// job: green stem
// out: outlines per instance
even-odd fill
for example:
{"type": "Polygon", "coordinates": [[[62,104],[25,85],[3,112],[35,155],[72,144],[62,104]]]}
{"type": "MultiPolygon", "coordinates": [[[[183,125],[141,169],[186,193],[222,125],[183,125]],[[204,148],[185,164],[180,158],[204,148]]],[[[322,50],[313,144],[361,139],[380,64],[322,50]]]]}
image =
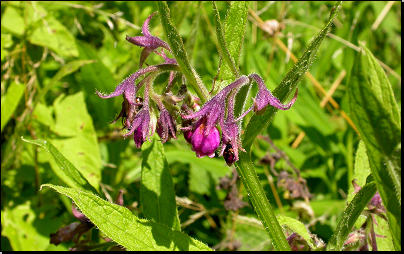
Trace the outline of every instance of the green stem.
{"type": "Polygon", "coordinates": [[[235,163],[237,171],[240,176],[243,183],[246,188],[248,195],[259,218],[262,222],[272,242],[275,249],[285,251],[291,251],[290,247],[283,232],[281,227],[267,198],[261,184],[255,171],[251,160],[250,151],[250,147],[246,148],[246,153],[240,153],[240,160],[235,163]]]}
{"type": "Polygon", "coordinates": [[[170,9],[165,1],[157,1],[157,5],[159,10],[162,25],[168,39],[169,44],[173,54],[182,72],[188,81],[192,86],[200,99],[204,103],[210,99],[209,93],[198,74],[196,72],[194,68],[190,65],[185,49],[182,39],[177,29],[172,24],[170,18],[170,9]]]}

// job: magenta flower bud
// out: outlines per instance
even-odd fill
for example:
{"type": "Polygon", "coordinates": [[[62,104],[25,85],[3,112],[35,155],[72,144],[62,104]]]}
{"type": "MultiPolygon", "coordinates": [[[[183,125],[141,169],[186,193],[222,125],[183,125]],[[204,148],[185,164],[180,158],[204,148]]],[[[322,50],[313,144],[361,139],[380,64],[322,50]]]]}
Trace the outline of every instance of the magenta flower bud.
{"type": "Polygon", "coordinates": [[[218,129],[215,127],[211,128],[209,135],[205,135],[206,121],[205,119],[202,119],[197,122],[196,128],[193,132],[191,139],[192,150],[195,151],[196,154],[198,158],[201,158],[207,155],[208,156],[212,158],[215,156],[215,151],[218,147],[220,143],[220,135],[218,129]]]}

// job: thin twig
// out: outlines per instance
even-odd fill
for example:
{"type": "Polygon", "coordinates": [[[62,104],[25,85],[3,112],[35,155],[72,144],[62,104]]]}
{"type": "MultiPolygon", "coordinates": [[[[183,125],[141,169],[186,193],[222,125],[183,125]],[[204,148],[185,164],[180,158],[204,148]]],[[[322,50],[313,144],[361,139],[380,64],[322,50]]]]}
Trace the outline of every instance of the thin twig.
{"type": "Polygon", "coordinates": [[[389,1],[383,9],[376,20],[371,27],[371,28],[373,31],[376,30],[387,14],[390,9],[394,3],[396,1],[389,1]]]}

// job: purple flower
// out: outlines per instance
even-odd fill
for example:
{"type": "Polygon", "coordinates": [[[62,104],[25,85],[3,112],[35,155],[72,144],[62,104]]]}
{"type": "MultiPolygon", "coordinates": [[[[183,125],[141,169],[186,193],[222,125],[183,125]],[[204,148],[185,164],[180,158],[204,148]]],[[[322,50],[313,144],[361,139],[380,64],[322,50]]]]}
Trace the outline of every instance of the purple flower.
{"type": "Polygon", "coordinates": [[[255,74],[252,74],[248,77],[253,79],[257,82],[259,90],[254,101],[254,110],[255,112],[260,111],[268,105],[268,104],[272,106],[282,110],[286,110],[290,108],[294,103],[297,98],[298,90],[297,88],[294,96],[291,101],[287,104],[282,104],[279,99],[274,96],[266,87],[262,79],[259,75],[255,74]]]}
{"type": "Polygon", "coordinates": [[[141,68],[144,62],[150,53],[160,47],[164,48],[171,52],[171,50],[168,44],[159,38],[151,35],[149,31],[149,23],[151,19],[157,12],[151,14],[145,21],[142,28],[142,30],[143,36],[139,36],[133,37],[126,36],[126,40],[138,46],[144,47],[143,51],[142,49],[139,65],[139,68],[141,68]]]}
{"type": "MultiPolygon", "coordinates": [[[[225,125],[224,120],[226,108],[226,98],[233,89],[238,88],[248,83],[249,81],[248,77],[242,76],[238,79],[232,83],[227,86],[216,95],[203,105],[201,109],[197,112],[189,115],[181,115],[185,119],[201,119],[205,116],[207,122],[204,131],[204,135],[208,136],[217,123],[223,128],[225,125]]],[[[186,127],[188,128],[183,128],[183,130],[189,130],[193,127],[186,127]]],[[[194,130],[197,126],[193,126],[194,130]]]]}
{"type": "Polygon", "coordinates": [[[239,127],[237,121],[241,119],[248,113],[252,110],[252,107],[242,114],[238,119],[234,119],[234,107],[235,97],[239,89],[235,89],[230,95],[228,99],[228,110],[227,117],[225,121],[224,126],[222,130],[222,147],[221,152],[219,156],[223,155],[224,158],[228,166],[230,166],[239,159],[238,154],[238,150],[245,151],[242,147],[239,132],[239,127]]]}
{"type": "MultiPolygon", "coordinates": [[[[130,136],[133,132],[134,136],[134,140],[137,148],[139,149],[144,142],[145,142],[147,137],[149,136],[150,124],[150,112],[148,104],[145,103],[140,111],[137,113],[132,122],[128,133],[124,135],[125,137],[130,136]]],[[[153,135],[154,131],[152,128],[152,132],[150,135],[151,136],[153,135]]]]}
{"type": "Polygon", "coordinates": [[[191,140],[192,149],[196,154],[199,159],[207,155],[212,158],[215,156],[215,151],[218,147],[220,143],[220,135],[218,129],[214,126],[211,130],[209,135],[205,135],[206,131],[206,118],[204,117],[196,122],[195,129],[192,133],[191,140]]]}
{"type": "Polygon", "coordinates": [[[172,136],[174,139],[177,139],[176,134],[176,126],[175,121],[173,118],[169,113],[163,106],[161,109],[160,116],[157,123],[157,128],[156,130],[158,134],[162,140],[162,144],[169,140],[170,140],[172,136]]]}

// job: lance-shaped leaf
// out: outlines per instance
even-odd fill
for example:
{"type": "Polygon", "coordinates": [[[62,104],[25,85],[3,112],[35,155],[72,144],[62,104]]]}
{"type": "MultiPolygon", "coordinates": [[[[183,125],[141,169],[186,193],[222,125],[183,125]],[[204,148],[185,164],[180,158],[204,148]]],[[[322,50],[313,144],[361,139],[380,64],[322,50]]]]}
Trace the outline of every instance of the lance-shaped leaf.
{"type": "MultiPolygon", "coordinates": [[[[332,10],[330,17],[325,26],[312,41],[297,62],[273,92],[273,95],[283,103],[293,90],[295,90],[299,82],[301,81],[312,64],[318,51],[319,47],[329,31],[337,12],[340,7],[341,1],[338,1],[332,10]]],[[[261,115],[254,115],[251,119],[246,128],[246,131],[244,136],[243,145],[245,148],[249,148],[256,137],[261,131],[267,128],[277,110],[276,108],[272,107],[267,109],[265,113],[261,115]]]]}
{"type": "Polygon", "coordinates": [[[58,186],[50,184],[43,184],[42,186],[50,187],[54,189],[58,192],[71,198],[84,215],[94,224],[107,236],[115,242],[132,251],[141,250],[141,251],[178,250],[186,251],[207,250],[211,250],[208,246],[190,237],[185,234],[158,223],[139,218],[132,214],[130,210],[122,206],[108,202],[93,194],[86,191],[58,186]]]}
{"type": "Polygon", "coordinates": [[[384,204],[387,210],[387,215],[395,249],[400,251],[401,247],[401,129],[398,111],[390,85],[381,67],[368,49],[362,46],[366,54],[361,51],[358,56],[353,66],[351,77],[349,82],[348,89],[352,119],[357,127],[362,139],[365,143],[371,169],[373,175],[384,204]]]}
{"type": "Polygon", "coordinates": [[[180,230],[180,226],[177,209],[172,178],[169,170],[167,161],[164,153],[164,149],[162,144],[154,134],[151,142],[144,143],[142,147],[142,177],[140,191],[140,201],[143,209],[143,213],[147,219],[163,224],[176,230],[180,230]]]}

